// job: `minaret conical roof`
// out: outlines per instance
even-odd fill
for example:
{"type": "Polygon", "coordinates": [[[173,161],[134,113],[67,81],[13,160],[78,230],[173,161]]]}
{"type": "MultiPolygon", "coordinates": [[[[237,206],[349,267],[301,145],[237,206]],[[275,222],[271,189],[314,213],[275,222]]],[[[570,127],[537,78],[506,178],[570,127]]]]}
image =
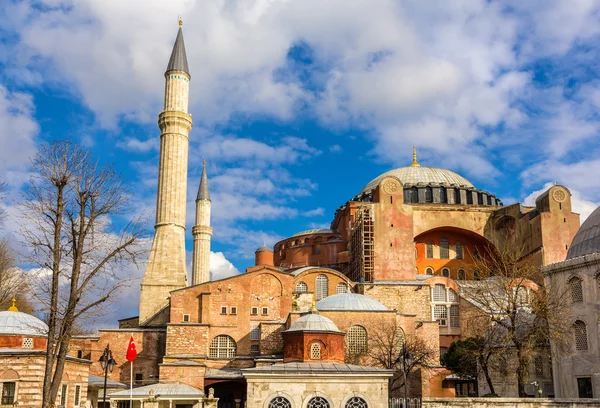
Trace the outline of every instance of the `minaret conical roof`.
{"type": "Polygon", "coordinates": [[[166,71],[166,72],[175,71],[181,71],[187,73],[189,76],[189,71],[182,30],[181,24],[176,38],[173,48],[166,71]]]}
{"type": "Polygon", "coordinates": [[[209,192],[207,175],[206,170],[206,161],[204,161],[203,164],[203,169],[199,186],[197,197],[197,201],[200,200],[206,200],[210,201],[210,196],[209,192]]]}

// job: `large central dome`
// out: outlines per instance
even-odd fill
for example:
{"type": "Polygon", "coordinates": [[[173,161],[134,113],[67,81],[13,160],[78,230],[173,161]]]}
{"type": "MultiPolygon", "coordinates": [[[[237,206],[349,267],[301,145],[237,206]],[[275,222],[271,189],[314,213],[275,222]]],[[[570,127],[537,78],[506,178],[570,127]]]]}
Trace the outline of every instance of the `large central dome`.
{"type": "Polygon", "coordinates": [[[474,187],[473,184],[461,176],[449,170],[438,168],[422,166],[411,166],[394,169],[386,172],[369,182],[360,193],[365,193],[372,190],[386,177],[391,176],[395,176],[401,181],[403,185],[409,185],[424,184],[428,185],[433,184],[450,187],[474,187]]]}

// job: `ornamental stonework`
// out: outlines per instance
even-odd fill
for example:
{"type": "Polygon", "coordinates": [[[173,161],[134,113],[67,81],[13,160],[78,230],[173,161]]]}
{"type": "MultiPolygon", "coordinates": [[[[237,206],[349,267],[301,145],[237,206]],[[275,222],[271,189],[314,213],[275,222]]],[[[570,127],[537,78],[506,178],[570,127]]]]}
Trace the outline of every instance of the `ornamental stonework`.
{"type": "Polygon", "coordinates": [[[562,189],[556,189],[553,193],[552,195],[554,200],[558,202],[564,202],[567,197],[567,196],[566,192],[562,189]]]}
{"type": "Polygon", "coordinates": [[[383,186],[383,191],[387,194],[391,195],[395,194],[399,192],[401,188],[399,183],[395,180],[393,179],[389,179],[384,181],[383,186]]]}

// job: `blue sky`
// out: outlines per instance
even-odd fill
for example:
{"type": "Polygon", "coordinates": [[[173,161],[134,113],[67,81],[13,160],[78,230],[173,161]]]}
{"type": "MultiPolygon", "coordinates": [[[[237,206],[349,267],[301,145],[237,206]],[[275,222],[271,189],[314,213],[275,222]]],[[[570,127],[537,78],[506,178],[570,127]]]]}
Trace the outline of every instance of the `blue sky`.
{"type": "MultiPolygon", "coordinates": [[[[137,192],[131,201],[136,211],[154,212],[159,131],[155,123],[162,104],[165,69],[177,29],[177,15],[183,14],[185,39],[192,79],[190,109],[194,119],[190,148],[188,224],[193,223],[193,202],[203,159],[207,158],[213,207],[213,265],[215,276],[224,276],[251,265],[254,249],[305,229],[329,225],[335,209],[355,195],[370,180],[386,170],[410,164],[412,144],[417,145],[421,164],[452,169],[507,202],[522,201],[532,203],[537,193],[556,180],[572,190],[575,209],[585,217],[600,203],[599,115],[600,99],[600,6],[593,0],[421,1],[284,0],[228,1],[203,0],[125,1],[22,0],[1,2],[0,16],[0,174],[10,185],[7,213],[13,214],[19,191],[28,176],[30,157],[42,141],[68,137],[87,145],[103,161],[115,163],[137,192]]],[[[18,226],[9,219],[4,234],[11,236],[18,226]]]]}

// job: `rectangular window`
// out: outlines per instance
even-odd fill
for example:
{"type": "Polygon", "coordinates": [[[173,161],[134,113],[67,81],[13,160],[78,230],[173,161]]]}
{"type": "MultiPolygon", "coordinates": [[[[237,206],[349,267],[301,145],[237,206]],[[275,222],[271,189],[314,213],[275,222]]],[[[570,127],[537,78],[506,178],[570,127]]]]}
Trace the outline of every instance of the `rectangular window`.
{"type": "Polygon", "coordinates": [[[434,320],[437,320],[439,325],[442,326],[446,326],[447,324],[447,320],[448,316],[447,307],[444,305],[435,305],[434,308],[433,316],[434,320]]]}
{"type": "Polygon", "coordinates": [[[226,313],[227,315],[227,308],[226,306],[222,306],[221,309],[221,314],[225,315],[226,313]]]}
{"type": "Polygon", "coordinates": [[[451,305],[450,308],[450,326],[455,328],[459,328],[460,326],[460,312],[459,305],[451,305]]]}
{"type": "Polygon", "coordinates": [[[251,307],[251,314],[254,315],[258,315],[258,308],[256,307],[251,307]]]}
{"type": "Polygon", "coordinates": [[[16,383],[14,382],[3,382],[5,383],[1,383],[2,389],[2,393],[1,404],[4,405],[10,405],[14,404],[15,400],[16,383]]]}
{"type": "Polygon", "coordinates": [[[83,356],[83,351],[81,350],[77,350],[77,358],[82,358],[83,356]]]}
{"type": "Polygon", "coordinates": [[[448,351],[448,348],[446,347],[440,347],[439,351],[440,355],[440,364],[443,364],[443,358],[448,351]]]}
{"type": "Polygon", "coordinates": [[[26,349],[30,349],[33,348],[33,338],[23,338],[23,343],[22,347],[26,349]]]}
{"type": "Polygon", "coordinates": [[[254,326],[251,328],[250,335],[250,340],[260,340],[260,326],[254,326]]]}
{"type": "Polygon", "coordinates": [[[76,385],[75,387],[74,406],[77,407],[79,406],[80,402],[80,397],[81,387],[80,385],[76,385]]]}
{"type": "Polygon", "coordinates": [[[268,314],[268,309],[267,307],[263,307],[262,309],[262,313],[260,313],[264,316],[267,316],[268,314]]]}
{"type": "Polygon", "coordinates": [[[255,356],[260,354],[259,345],[255,344],[253,344],[252,346],[251,344],[250,352],[252,356],[255,356]]]}
{"type": "Polygon", "coordinates": [[[141,385],[143,381],[143,374],[141,373],[136,373],[135,376],[135,381],[136,385],[141,385]]]}
{"type": "Polygon", "coordinates": [[[590,377],[587,377],[583,378],[577,378],[577,381],[579,398],[593,398],[593,395],[592,382],[590,377]]]}
{"type": "Polygon", "coordinates": [[[237,314],[237,307],[234,306],[230,308],[230,314],[235,315],[237,314]]]}
{"type": "Polygon", "coordinates": [[[183,317],[183,322],[190,322],[190,314],[184,314],[183,317]]]}
{"type": "Polygon", "coordinates": [[[67,401],[68,385],[66,384],[62,384],[60,400],[60,405],[64,407],[65,406],[66,406],[67,401]]]}
{"type": "Polygon", "coordinates": [[[435,302],[446,302],[446,290],[445,286],[440,284],[436,284],[433,288],[432,295],[432,301],[435,302]]]}

